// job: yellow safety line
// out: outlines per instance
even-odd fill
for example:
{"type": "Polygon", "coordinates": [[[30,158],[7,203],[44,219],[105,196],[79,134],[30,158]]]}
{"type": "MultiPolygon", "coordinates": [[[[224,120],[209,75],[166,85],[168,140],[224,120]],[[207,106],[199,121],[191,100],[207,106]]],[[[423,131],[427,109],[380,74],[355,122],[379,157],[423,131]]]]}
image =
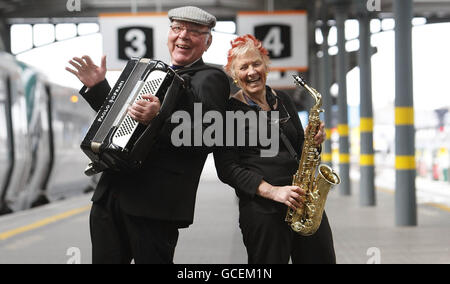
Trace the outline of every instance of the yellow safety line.
{"type": "Polygon", "coordinates": [[[391,194],[391,195],[395,194],[395,191],[391,189],[380,187],[376,187],[376,190],[386,193],[391,194]]]}
{"type": "Polygon", "coordinates": [[[450,212],[450,207],[449,207],[445,205],[434,203],[425,203],[425,205],[427,205],[440,209],[445,211],[450,212]]]}
{"type": "MultiPolygon", "coordinates": [[[[445,211],[450,212],[450,207],[442,204],[434,203],[430,202],[428,203],[422,203],[425,205],[429,206],[445,211]]],[[[393,195],[395,194],[395,192],[394,190],[380,187],[376,187],[376,190],[393,195]]]]}
{"type": "Polygon", "coordinates": [[[46,218],[28,225],[23,226],[3,233],[0,233],[0,240],[5,240],[14,236],[42,227],[47,225],[70,217],[87,211],[91,208],[91,205],[89,205],[84,207],[76,209],[71,210],[54,216],[46,218]]]}

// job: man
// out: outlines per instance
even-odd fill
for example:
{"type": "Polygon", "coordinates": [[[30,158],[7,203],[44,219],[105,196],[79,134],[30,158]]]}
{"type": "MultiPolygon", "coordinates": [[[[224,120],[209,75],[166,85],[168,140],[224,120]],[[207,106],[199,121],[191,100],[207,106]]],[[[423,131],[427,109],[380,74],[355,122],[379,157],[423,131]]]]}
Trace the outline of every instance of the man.
{"type": "MultiPolygon", "coordinates": [[[[170,140],[171,131],[175,126],[166,121],[158,141],[151,150],[141,169],[131,173],[115,173],[107,172],[103,174],[92,198],[93,203],[90,219],[91,238],[93,249],[93,263],[129,263],[133,258],[136,263],[172,263],[178,236],[178,229],[189,226],[193,221],[194,207],[198,183],[208,153],[213,148],[199,147],[174,147],[170,140]]],[[[224,112],[227,100],[230,92],[228,79],[222,71],[213,68],[198,70],[200,66],[205,66],[201,56],[209,47],[212,40],[211,29],[215,26],[216,17],[196,7],[181,7],[169,11],[168,15],[171,22],[167,44],[171,57],[172,68],[179,69],[180,74],[184,72],[182,67],[197,71],[187,72],[190,76],[190,92],[185,92],[176,109],[188,111],[193,118],[193,102],[200,102],[204,111],[213,110],[224,112]]],[[[76,70],[65,68],[78,77],[85,85],[80,92],[95,110],[99,109],[110,89],[105,77],[106,69],[106,57],[102,58],[101,66],[96,66],[88,56],[81,57],[69,62],[76,70]]],[[[150,95],[132,106],[128,112],[134,119],[147,125],[157,114],[160,107],[158,99],[150,95]]]]}

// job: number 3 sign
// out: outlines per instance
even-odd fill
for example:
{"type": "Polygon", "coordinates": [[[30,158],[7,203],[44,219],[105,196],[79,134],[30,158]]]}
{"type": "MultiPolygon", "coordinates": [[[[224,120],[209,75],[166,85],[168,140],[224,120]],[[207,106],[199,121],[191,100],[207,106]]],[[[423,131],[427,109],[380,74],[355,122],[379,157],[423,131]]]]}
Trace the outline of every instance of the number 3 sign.
{"type": "Polygon", "coordinates": [[[239,35],[250,34],[261,40],[264,46],[269,52],[272,70],[287,71],[299,71],[303,72],[307,70],[308,63],[307,56],[307,50],[308,46],[307,39],[307,20],[306,11],[297,11],[256,12],[242,12],[238,13],[237,22],[238,31],[239,35]]]}
{"type": "Polygon", "coordinates": [[[127,61],[133,57],[138,57],[153,58],[169,62],[170,57],[166,45],[160,43],[167,42],[167,34],[169,26],[169,21],[167,17],[167,13],[121,13],[117,14],[100,14],[99,19],[101,31],[103,38],[103,46],[104,54],[108,55],[107,66],[108,70],[121,70],[125,65],[127,61]]]}
{"type": "Polygon", "coordinates": [[[145,27],[139,26],[137,27],[130,27],[122,28],[118,30],[118,54],[120,59],[127,60],[131,59],[133,57],[138,57],[153,58],[153,29],[145,27]]]}

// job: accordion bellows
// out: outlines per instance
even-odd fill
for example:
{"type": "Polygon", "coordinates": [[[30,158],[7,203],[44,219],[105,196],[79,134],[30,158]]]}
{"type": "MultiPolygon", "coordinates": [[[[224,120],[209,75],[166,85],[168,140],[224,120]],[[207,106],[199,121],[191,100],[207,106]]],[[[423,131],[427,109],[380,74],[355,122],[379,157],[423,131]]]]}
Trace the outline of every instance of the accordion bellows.
{"type": "Polygon", "coordinates": [[[91,161],[85,172],[86,175],[92,175],[106,170],[127,171],[138,168],[146,158],[148,153],[155,142],[165,120],[170,117],[174,110],[178,99],[183,90],[183,79],[178,75],[162,61],[136,58],[129,60],[116,83],[109,93],[81,144],[81,148],[91,161]],[[146,126],[139,123],[130,117],[127,108],[146,94],[151,94],[157,96],[162,104],[159,114],[146,126]]]}

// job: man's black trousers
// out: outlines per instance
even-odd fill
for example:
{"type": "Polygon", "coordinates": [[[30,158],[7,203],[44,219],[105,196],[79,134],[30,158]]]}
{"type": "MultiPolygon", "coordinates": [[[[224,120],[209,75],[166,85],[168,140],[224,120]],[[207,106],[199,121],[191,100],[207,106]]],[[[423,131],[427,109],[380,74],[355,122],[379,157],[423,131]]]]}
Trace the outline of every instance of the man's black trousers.
{"type": "Polygon", "coordinates": [[[178,228],[173,223],[141,217],[128,215],[121,210],[117,196],[113,193],[107,192],[101,200],[93,203],[90,215],[90,225],[92,248],[92,260],[93,264],[111,263],[130,263],[133,258],[136,264],[147,263],[173,263],[174,253],[178,238],[178,228]]]}

